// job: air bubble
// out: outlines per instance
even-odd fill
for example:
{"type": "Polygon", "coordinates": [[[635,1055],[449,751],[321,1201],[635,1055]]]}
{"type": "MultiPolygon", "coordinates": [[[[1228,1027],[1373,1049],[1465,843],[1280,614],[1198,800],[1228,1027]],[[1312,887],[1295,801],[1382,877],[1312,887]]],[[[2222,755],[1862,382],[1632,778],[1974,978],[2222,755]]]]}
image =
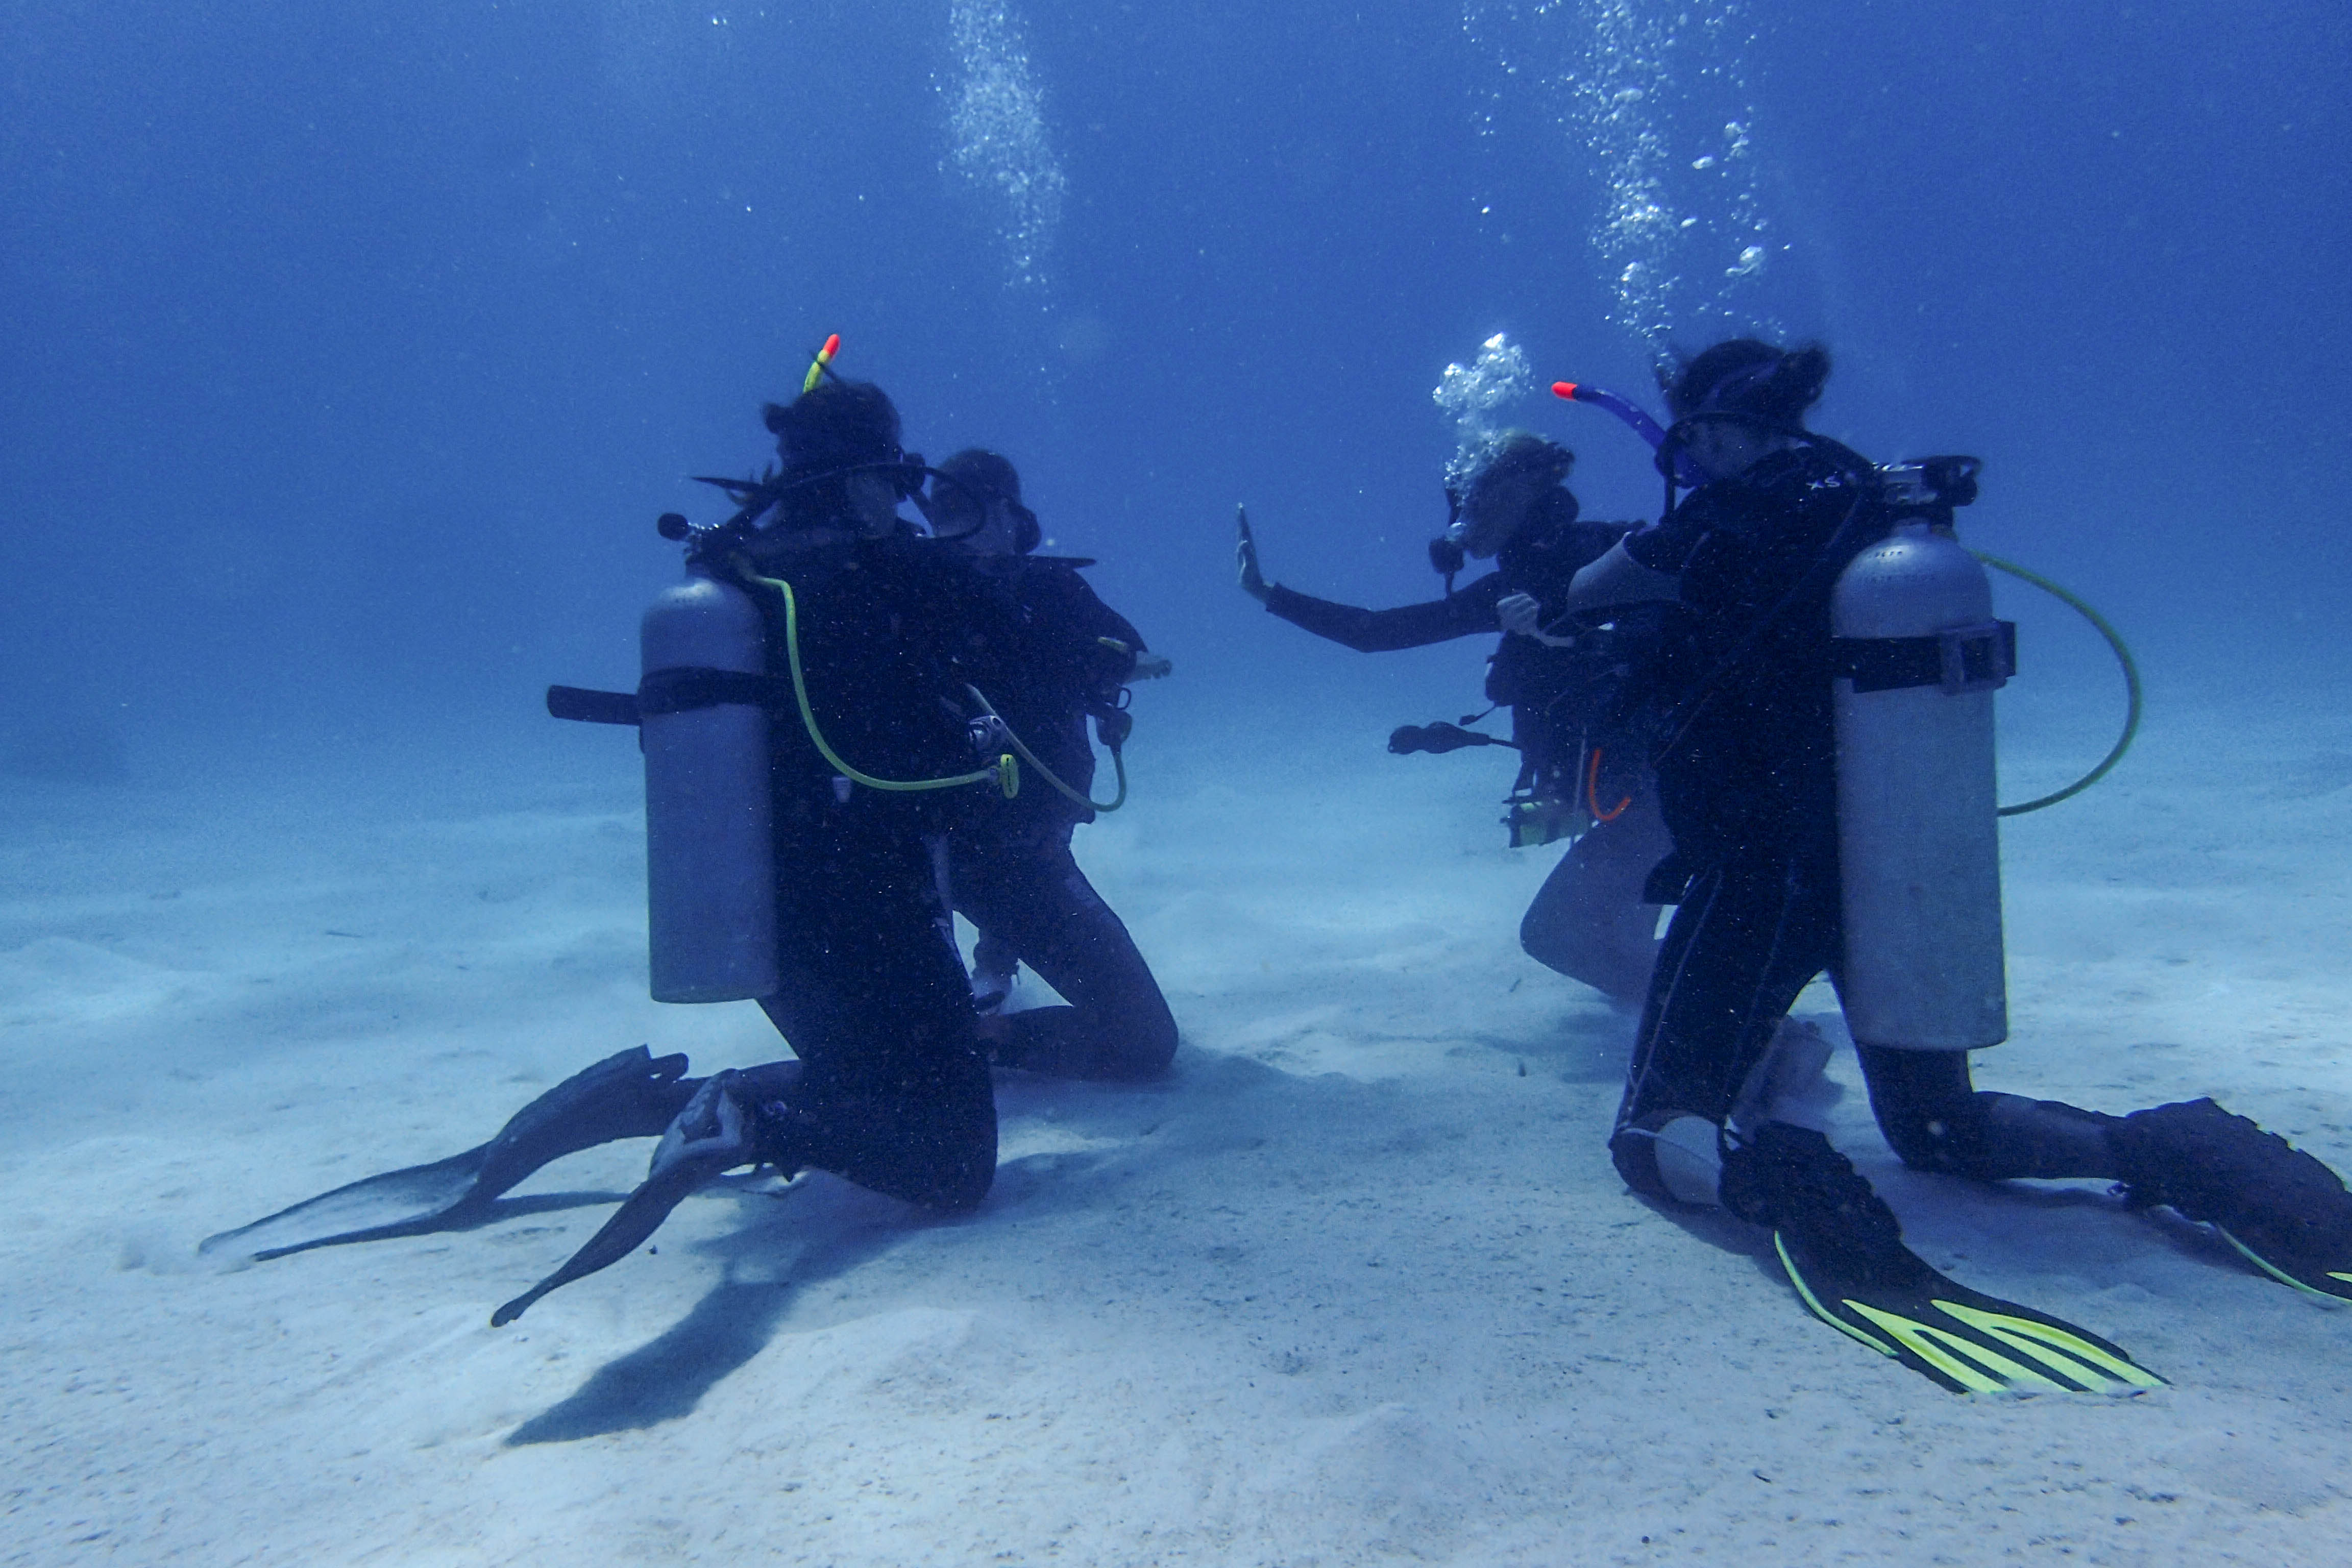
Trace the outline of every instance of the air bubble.
{"type": "Polygon", "coordinates": [[[997,212],[1011,279],[1017,287],[1044,288],[1045,264],[1058,230],[1067,181],[1047,131],[1043,99],[1033,75],[1022,24],[1007,5],[983,0],[955,0],[950,13],[950,47],[957,63],[956,80],[949,89],[952,165],[997,212]]]}

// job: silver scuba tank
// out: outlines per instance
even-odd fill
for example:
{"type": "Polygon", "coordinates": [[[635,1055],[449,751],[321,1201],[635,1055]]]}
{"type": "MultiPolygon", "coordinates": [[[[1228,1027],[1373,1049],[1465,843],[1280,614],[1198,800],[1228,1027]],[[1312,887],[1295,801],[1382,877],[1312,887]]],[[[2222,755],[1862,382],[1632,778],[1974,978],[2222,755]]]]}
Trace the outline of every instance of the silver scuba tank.
{"type": "Polygon", "coordinates": [[[1844,937],[1843,1007],[1854,1039],[1870,1045],[1926,1049],[1970,1049],[1998,1044],[2007,1037],[1992,693],[2014,668],[2013,628],[1993,620],[1990,582],[1980,564],[1947,531],[1909,521],[1851,562],[1835,585],[1831,606],[1839,662],[1833,690],[1844,937]]]}
{"type": "MultiPolygon", "coordinates": [[[[646,772],[650,989],[656,1002],[702,1003],[762,998],[779,990],[767,712],[754,702],[729,701],[641,715],[639,726],[646,772]]],[[[686,581],[662,594],[645,613],[640,631],[644,673],[688,668],[765,674],[765,627],[759,609],[746,591],[689,569],[686,581]]]]}

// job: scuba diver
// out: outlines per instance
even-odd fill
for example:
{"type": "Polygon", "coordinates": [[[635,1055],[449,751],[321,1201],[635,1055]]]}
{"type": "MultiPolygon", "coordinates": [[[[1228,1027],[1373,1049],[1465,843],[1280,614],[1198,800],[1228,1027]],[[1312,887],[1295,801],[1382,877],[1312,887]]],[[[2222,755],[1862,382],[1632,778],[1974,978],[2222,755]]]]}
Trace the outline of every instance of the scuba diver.
{"type": "MultiPolygon", "coordinates": [[[[1609,626],[1555,636],[1571,579],[1625,534],[1630,525],[1580,521],[1579,501],[1563,483],[1574,461],[1570,451],[1532,432],[1508,429],[1491,438],[1458,492],[1447,534],[1432,544],[1432,560],[1447,576],[1441,600],[1377,611],[1339,605],[1265,582],[1246,515],[1241,520],[1237,554],[1240,586],[1272,613],[1314,634],[1364,653],[1418,647],[1484,633],[1505,633],[1489,662],[1485,692],[1490,702],[1512,709],[1512,740],[1522,756],[1511,821],[1516,844],[1543,843],[1589,821],[1539,889],[1520,925],[1522,949],[1539,962],[1629,1007],[1643,995],[1657,951],[1657,907],[1643,897],[1646,875],[1669,848],[1640,738],[1608,721],[1612,693],[1655,617],[1638,607],[1609,626]],[[1495,560],[1497,569],[1455,591],[1452,579],[1466,558],[1495,560]]],[[[1496,742],[1482,734],[1443,725],[1398,731],[1391,751],[1496,742]]]]}
{"type": "Polygon", "coordinates": [[[1722,1207],[1772,1232],[1776,1253],[1808,1309],[1848,1335],[1955,1390],[2129,1389],[2160,1382],[2118,1347],[2074,1325],[1957,1285],[1906,1248],[1895,1214],[1822,1133],[1751,1112],[1753,1080],[1769,1072],[1776,1027],[1804,985],[1825,971],[1838,988],[1880,1130],[1906,1166],[1994,1182],[2021,1177],[2110,1179],[2136,1209],[2163,1206],[2213,1226],[2264,1274],[2313,1293],[2352,1300],[2352,1194],[2326,1164],[2206,1099],[2114,1116],[1973,1087],[1969,1052],[2006,1038],[1990,693],[2014,668],[2012,630],[1993,620],[1984,572],[1950,537],[1951,509],[1974,498],[1974,459],[1935,458],[1884,469],[1802,425],[1830,370],[1826,353],[1740,339],[1714,345],[1673,371],[1665,390],[1675,422],[1658,446],[1669,509],[1579,574],[1568,598],[1571,615],[1672,601],[1680,619],[1637,689],[1653,709],[1658,786],[1674,850],[1652,878],[1652,895],[1676,906],[1645,1005],[1610,1153],[1627,1185],[1645,1197],[1722,1207]]]}
{"type": "Polygon", "coordinates": [[[1075,826],[1096,818],[1097,805],[1087,798],[1096,766],[1087,718],[1117,757],[1132,723],[1123,705],[1127,682],[1169,674],[1171,662],[1150,650],[1130,623],[1103,604],[1079,573],[1090,561],[1035,555],[1042,530],[1023,500],[1014,465],[992,451],[968,448],[940,462],[923,506],[933,531],[1000,591],[1013,642],[988,693],[997,710],[1059,784],[1032,775],[1013,799],[992,802],[948,834],[949,888],[953,906],[978,928],[973,985],[982,1041],[996,1064],[1061,1077],[1103,1079],[1154,1079],[1167,1070],[1177,1045],[1177,1026],[1152,973],[1118,915],[1102,900],[1071,855],[1075,826]],[[1069,1004],[999,1014],[1021,962],[1027,962],[1069,1004]]]}
{"type": "Polygon", "coordinates": [[[646,1184],[563,1268],[492,1318],[507,1323],[549,1290],[626,1256],[692,1191],[734,1167],[768,1164],[787,1176],[811,1168],[941,1213],[974,1208],[992,1184],[997,1138],[992,1084],[938,879],[940,836],[969,818],[1011,765],[973,767],[977,742],[997,761],[973,689],[1014,638],[963,555],[924,537],[897,514],[925,472],[899,446],[899,415],[878,386],[829,376],[830,342],[795,402],[765,409],[783,466],[757,481],[718,481],[744,502],[730,524],[697,531],[670,513],[662,531],[688,541],[688,576],[646,616],[646,678],[636,694],[550,691],[557,716],[638,723],[646,763],[653,992],[659,1001],[758,1000],[797,1058],[690,1079],[685,1058],[627,1050],[590,1068],[527,1105],[491,1142],[449,1159],[354,1184],[204,1244],[258,1258],[333,1243],[477,1224],[500,1194],[553,1159],[617,1138],[660,1136],[646,1184]],[[744,822],[757,817],[764,853],[729,847],[744,822]]]}

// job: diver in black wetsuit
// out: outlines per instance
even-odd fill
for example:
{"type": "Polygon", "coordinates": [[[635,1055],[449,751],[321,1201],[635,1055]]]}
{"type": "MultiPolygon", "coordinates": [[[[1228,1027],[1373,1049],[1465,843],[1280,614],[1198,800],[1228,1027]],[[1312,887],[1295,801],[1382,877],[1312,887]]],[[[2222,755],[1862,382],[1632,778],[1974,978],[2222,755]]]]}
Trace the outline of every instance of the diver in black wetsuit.
{"type": "MultiPolygon", "coordinates": [[[[1691,359],[1667,388],[1676,422],[1659,459],[1671,472],[1678,450],[1706,478],[1678,507],[1580,573],[1569,596],[1571,614],[1662,599],[1681,605],[1680,633],[1664,642],[1645,682],[1663,738],[1654,761],[1675,853],[1653,879],[1653,895],[1676,905],[1644,1011],[1611,1152],[1626,1183],[1642,1194],[1723,1206],[1775,1230],[1781,1258],[1811,1308],[1853,1336],[1954,1387],[2033,1386],[2145,1385],[2149,1376],[2095,1336],[1945,1280],[1904,1247],[1894,1214],[1821,1134],[1766,1119],[1735,1125],[1744,1089],[1767,1066],[1776,1026],[1804,985],[1823,971],[1841,984],[1843,952],[1830,595],[1846,563],[1890,532],[1879,471],[1848,448],[1801,428],[1829,370],[1826,354],[1738,339],[1691,359]],[[2024,1354],[2020,1334],[2062,1358],[2024,1354]]],[[[1873,1109],[1887,1141],[1908,1166],[1993,1181],[2019,1177],[2116,1179],[2137,1207],[2162,1205],[2218,1226],[2267,1273],[2320,1293],[2352,1298],[2352,1195],[2325,1165],[2206,1100],[2117,1117],[1972,1088],[1968,1053],[1856,1039],[1873,1109]]]]}
{"type": "MultiPolygon", "coordinates": [[[[1096,816],[1093,805],[1068,797],[1032,773],[1014,799],[993,801],[948,835],[950,899],[979,930],[974,986],[984,1013],[995,1013],[1021,961],[1030,963],[1069,1004],[982,1017],[980,1027],[992,1060],[1003,1065],[1056,1076],[1104,1079],[1145,1079],[1166,1072],[1177,1046],[1177,1026],[1152,973],[1119,918],[1100,898],[1071,855],[1074,828],[1096,816]]],[[[1122,743],[1130,721],[1120,704],[1128,681],[1168,674],[1169,660],[1150,652],[1130,623],[1103,604],[1079,573],[1086,561],[1034,556],[1041,529],[1022,500],[1018,471],[999,454],[972,448],[941,461],[925,507],[935,533],[964,555],[1003,595],[1013,628],[1011,656],[998,660],[990,701],[1056,778],[1080,797],[1089,792],[1097,765],[1086,722],[1091,715],[1109,743],[1122,743]]]]}
{"type": "MultiPolygon", "coordinates": [[[[553,1159],[614,1139],[663,1135],[645,1186],[568,1265],[492,1320],[506,1322],[548,1289],[613,1262],[641,1243],[678,1199],[718,1174],[743,1164],[829,1171],[877,1192],[950,1213],[978,1205],[992,1184],[997,1134],[992,1080],[939,885],[936,849],[943,834],[985,806],[983,787],[876,789],[840,776],[788,698],[772,710],[770,752],[781,989],[760,1003],[798,1058],[693,1080],[681,1055],[654,1060],[643,1047],[609,1058],[540,1097],[488,1143],[442,1162],[357,1183],[205,1244],[257,1256],[478,1222],[498,1196],[553,1159]]],[[[766,414],[784,463],[775,521],[747,539],[713,530],[727,558],[703,563],[753,590],[772,614],[768,646],[772,689],[791,690],[795,638],[811,717],[837,756],[871,777],[913,783],[971,774],[975,754],[968,685],[988,679],[1015,640],[995,595],[962,556],[898,518],[897,503],[921,484],[920,463],[900,451],[898,414],[878,387],[835,379],[766,414]],[[793,637],[783,628],[782,584],[792,588],[793,637]]]]}
{"type": "Polygon", "coordinates": [[[1522,750],[1522,780],[1572,800],[1591,795],[1595,825],[1576,839],[1538,891],[1521,922],[1521,946],[1539,962],[1626,1005],[1639,1002],[1655,960],[1657,906],[1643,900],[1644,879],[1669,847],[1640,742],[1608,721],[1615,675],[1643,633],[1631,616],[1613,629],[1562,637],[1547,629],[1563,610],[1570,580],[1625,533],[1628,525],[1581,521],[1577,500],[1563,482],[1574,459],[1569,450],[1528,431],[1507,431],[1496,437],[1464,487],[1450,542],[1470,558],[1496,560],[1496,569],[1439,599],[1381,611],[1334,604],[1265,581],[1246,520],[1237,547],[1240,585],[1273,614],[1328,639],[1365,653],[1417,647],[1484,633],[1503,632],[1486,682],[1488,700],[1512,709],[1513,742],[1522,750]],[[1598,752],[1598,773],[1583,762],[1589,746],[1598,752]]]}

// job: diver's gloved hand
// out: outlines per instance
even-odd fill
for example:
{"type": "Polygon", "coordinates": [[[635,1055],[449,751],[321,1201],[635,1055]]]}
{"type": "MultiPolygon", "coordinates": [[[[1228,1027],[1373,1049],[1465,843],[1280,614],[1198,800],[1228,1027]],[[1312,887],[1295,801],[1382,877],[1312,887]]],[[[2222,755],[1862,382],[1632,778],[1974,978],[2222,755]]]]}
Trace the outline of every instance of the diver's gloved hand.
{"type": "Polygon", "coordinates": [[[1571,636],[1555,636],[1545,629],[1540,604],[1533,595],[1521,593],[1509,595],[1498,601],[1496,607],[1499,621],[1506,633],[1526,637],[1546,647],[1574,647],[1576,639],[1571,636]]]}
{"type": "Polygon", "coordinates": [[[1129,679],[1132,680],[1150,679],[1166,677],[1172,673],[1172,661],[1165,656],[1148,651],[1137,651],[1129,679]]]}
{"type": "Polygon", "coordinates": [[[1236,556],[1239,584],[1243,591],[1261,603],[1268,601],[1271,589],[1263,575],[1252,531],[1244,507],[1237,506],[1238,536],[1236,556]]]}
{"type": "Polygon", "coordinates": [[[751,1131],[753,1120],[745,1102],[743,1074],[728,1069],[705,1081],[664,1133],[649,1164],[647,1181],[656,1181],[692,1166],[706,1179],[760,1161],[751,1131]]]}

